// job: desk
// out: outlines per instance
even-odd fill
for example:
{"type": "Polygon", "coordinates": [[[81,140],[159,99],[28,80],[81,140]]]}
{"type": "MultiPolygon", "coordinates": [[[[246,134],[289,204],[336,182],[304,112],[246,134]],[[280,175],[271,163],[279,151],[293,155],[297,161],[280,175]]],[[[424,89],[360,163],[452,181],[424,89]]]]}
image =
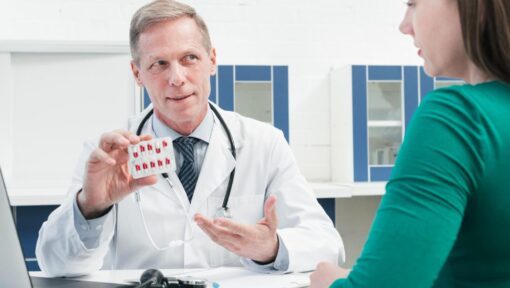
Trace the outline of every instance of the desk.
{"type": "MultiPolygon", "coordinates": [[[[265,274],[253,272],[241,267],[221,267],[217,268],[191,269],[161,269],[160,271],[166,276],[184,277],[189,276],[204,279],[210,282],[218,283],[220,288],[258,288],[262,287],[267,288],[291,288],[308,287],[309,283],[309,273],[273,274],[265,274]]],[[[137,281],[144,270],[102,270],[87,276],[83,276],[75,278],[85,281],[105,282],[123,284],[127,284],[133,281],[137,281]]],[[[40,272],[30,272],[30,275],[34,276],[45,277],[44,273],[40,272]]],[[[208,287],[212,286],[209,283],[208,287]]]]}

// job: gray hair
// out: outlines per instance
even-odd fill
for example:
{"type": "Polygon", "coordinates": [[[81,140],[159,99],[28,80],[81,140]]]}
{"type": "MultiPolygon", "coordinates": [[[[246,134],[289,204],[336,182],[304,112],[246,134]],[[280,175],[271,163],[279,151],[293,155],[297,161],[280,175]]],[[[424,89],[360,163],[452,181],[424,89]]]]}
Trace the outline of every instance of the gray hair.
{"type": "Polygon", "coordinates": [[[138,43],[140,35],[152,25],[171,20],[174,20],[183,17],[189,17],[195,21],[202,35],[203,46],[209,54],[212,46],[207,26],[204,21],[191,6],[172,0],[156,0],[145,5],[135,12],[131,21],[130,30],[130,48],[132,57],[137,66],[139,63],[138,43]]]}

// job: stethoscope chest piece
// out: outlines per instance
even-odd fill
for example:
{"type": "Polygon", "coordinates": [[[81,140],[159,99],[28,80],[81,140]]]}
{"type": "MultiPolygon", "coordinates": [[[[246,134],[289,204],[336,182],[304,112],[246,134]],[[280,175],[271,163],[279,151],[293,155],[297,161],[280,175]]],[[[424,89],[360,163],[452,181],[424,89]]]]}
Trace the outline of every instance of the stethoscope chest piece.
{"type": "Polygon", "coordinates": [[[214,216],[215,220],[217,218],[223,218],[232,219],[232,214],[229,208],[227,207],[222,207],[218,208],[214,216]]]}

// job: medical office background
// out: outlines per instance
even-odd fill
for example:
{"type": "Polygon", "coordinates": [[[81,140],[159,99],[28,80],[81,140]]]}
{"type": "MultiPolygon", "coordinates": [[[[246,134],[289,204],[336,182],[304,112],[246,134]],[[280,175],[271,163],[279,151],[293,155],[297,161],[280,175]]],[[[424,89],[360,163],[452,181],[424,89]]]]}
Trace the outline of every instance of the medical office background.
{"type": "MultiPolygon", "coordinates": [[[[419,101],[424,84],[433,85],[430,79],[422,75],[421,64],[411,39],[400,34],[397,27],[406,7],[402,1],[352,0],[217,0],[201,1],[182,0],[197,9],[208,24],[221,69],[234,74],[248,71],[245,78],[233,76],[234,89],[244,90],[248,98],[262,91],[268,111],[267,122],[274,122],[276,117],[284,115],[285,133],[302,172],[333,219],[345,242],[349,268],[358,256],[384,190],[384,182],[388,169],[379,170],[371,161],[389,163],[388,156],[398,147],[380,147],[367,154],[371,141],[365,136],[375,127],[385,127],[393,139],[401,140],[406,122],[419,101]],[[358,103],[352,94],[370,92],[389,95],[390,106],[382,109],[398,117],[373,122],[362,113],[370,109],[370,102],[358,103]],[[276,112],[271,97],[277,97],[274,86],[279,84],[287,108],[276,112]],[[368,164],[355,167],[355,154],[368,164]],[[415,100],[403,101],[410,89],[415,100]],[[362,176],[354,182],[356,168],[362,176]]],[[[122,126],[126,118],[140,110],[144,103],[129,71],[128,33],[130,17],[147,0],[0,0],[0,164],[5,176],[18,223],[18,228],[30,269],[38,269],[34,254],[35,239],[42,220],[63,199],[84,140],[122,126]]],[[[227,76],[219,75],[214,85],[220,85],[227,76]]]]}

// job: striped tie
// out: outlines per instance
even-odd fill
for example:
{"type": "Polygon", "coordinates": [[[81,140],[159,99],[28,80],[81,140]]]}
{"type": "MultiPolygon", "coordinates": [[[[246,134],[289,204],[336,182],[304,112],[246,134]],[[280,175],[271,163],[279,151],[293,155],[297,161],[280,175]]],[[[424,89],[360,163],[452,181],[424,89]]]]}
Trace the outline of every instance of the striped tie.
{"type": "Polygon", "coordinates": [[[185,190],[189,200],[191,202],[194,191],[198,177],[198,171],[196,171],[194,163],[194,144],[201,140],[191,137],[180,137],[173,141],[173,143],[177,150],[181,153],[183,160],[182,165],[179,171],[178,176],[185,190]]]}

